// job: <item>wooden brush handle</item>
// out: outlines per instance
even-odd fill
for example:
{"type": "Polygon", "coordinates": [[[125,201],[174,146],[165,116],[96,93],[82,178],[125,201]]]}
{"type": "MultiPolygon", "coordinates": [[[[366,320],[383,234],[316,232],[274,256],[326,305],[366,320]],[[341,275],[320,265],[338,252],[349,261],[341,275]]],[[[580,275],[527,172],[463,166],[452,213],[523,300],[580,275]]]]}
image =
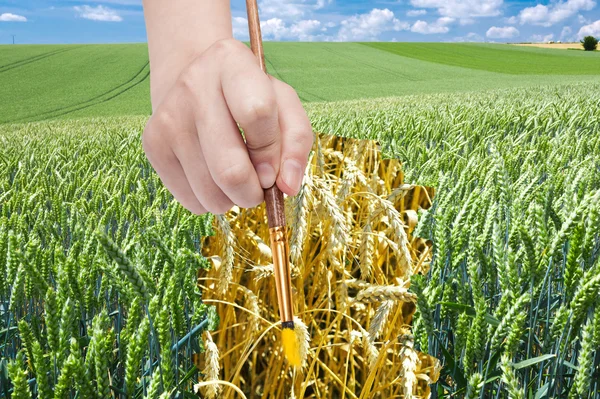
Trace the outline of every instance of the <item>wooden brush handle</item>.
{"type": "MultiPolygon", "coordinates": [[[[246,0],[250,41],[252,51],[259,61],[260,66],[264,73],[267,73],[261,31],[257,0],[246,0]]],[[[276,185],[265,190],[265,199],[268,218],[268,223],[270,228],[286,226],[284,198],[282,191],[276,185]]]]}
{"type": "Polygon", "coordinates": [[[254,54],[258,59],[263,72],[267,73],[261,31],[257,0],[246,0],[249,30],[251,49],[254,54]]]}

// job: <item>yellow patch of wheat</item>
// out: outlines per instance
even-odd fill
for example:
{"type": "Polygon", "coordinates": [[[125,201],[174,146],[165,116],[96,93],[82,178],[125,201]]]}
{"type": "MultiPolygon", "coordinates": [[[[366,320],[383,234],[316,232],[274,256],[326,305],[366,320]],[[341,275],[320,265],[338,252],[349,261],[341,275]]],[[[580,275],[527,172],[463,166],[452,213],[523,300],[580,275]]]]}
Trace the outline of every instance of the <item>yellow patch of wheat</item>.
{"type": "MultiPolygon", "coordinates": [[[[296,370],[287,364],[281,348],[276,294],[269,249],[266,243],[269,237],[264,206],[248,210],[235,209],[215,221],[217,234],[204,242],[203,252],[216,266],[209,272],[201,272],[198,278],[208,304],[217,304],[222,323],[212,337],[220,352],[221,378],[241,388],[248,398],[308,397],[313,398],[430,397],[429,384],[437,380],[440,366],[436,360],[413,349],[410,327],[417,297],[409,291],[411,275],[428,271],[431,244],[411,234],[417,222],[417,210],[430,208],[434,191],[430,188],[405,184],[400,161],[383,159],[376,142],[317,135],[302,190],[298,196],[286,200],[296,315],[305,323],[309,334],[309,342],[303,356],[304,368],[296,370]]],[[[236,393],[225,385],[221,397],[234,397],[236,393]]]]}

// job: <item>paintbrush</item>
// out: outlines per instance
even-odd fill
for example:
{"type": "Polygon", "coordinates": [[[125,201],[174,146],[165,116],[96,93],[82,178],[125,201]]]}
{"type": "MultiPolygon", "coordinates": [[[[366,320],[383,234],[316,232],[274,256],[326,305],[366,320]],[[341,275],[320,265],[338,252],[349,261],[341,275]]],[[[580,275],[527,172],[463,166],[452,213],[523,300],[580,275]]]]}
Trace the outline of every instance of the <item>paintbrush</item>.
{"type": "MultiPolygon", "coordinates": [[[[293,302],[290,272],[289,252],[283,192],[276,185],[264,191],[273,259],[273,265],[280,316],[282,324],[282,343],[286,357],[292,366],[300,366],[301,362],[299,350],[299,344],[294,327],[293,302]]],[[[267,73],[263,48],[257,0],[246,0],[251,48],[253,53],[258,59],[260,66],[264,73],[267,73]]]]}

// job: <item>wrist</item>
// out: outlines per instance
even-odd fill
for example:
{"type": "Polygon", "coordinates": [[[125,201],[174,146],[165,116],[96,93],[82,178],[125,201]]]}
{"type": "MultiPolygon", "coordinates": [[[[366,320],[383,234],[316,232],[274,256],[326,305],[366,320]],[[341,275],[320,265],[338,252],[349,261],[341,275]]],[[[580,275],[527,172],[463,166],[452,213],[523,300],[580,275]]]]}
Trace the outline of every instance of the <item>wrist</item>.
{"type": "Polygon", "coordinates": [[[233,37],[232,30],[230,4],[230,0],[143,0],[151,73],[151,94],[153,109],[158,106],[168,91],[173,85],[184,68],[191,63],[193,59],[201,54],[217,41],[233,37]]]}

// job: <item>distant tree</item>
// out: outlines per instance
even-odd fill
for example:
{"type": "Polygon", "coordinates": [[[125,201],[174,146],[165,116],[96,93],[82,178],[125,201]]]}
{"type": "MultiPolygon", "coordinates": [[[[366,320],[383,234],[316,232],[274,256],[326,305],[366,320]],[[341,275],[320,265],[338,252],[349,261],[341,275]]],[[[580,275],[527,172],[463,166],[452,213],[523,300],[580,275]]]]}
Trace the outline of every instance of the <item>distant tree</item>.
{"type": "Polygon", "coordinates": [[[593,51],[597,49],[598,43],[598,39],[592,36],[586,36],[582,41],[581,39],[581,43],[583,46],[585,51],[593,51]]]}

